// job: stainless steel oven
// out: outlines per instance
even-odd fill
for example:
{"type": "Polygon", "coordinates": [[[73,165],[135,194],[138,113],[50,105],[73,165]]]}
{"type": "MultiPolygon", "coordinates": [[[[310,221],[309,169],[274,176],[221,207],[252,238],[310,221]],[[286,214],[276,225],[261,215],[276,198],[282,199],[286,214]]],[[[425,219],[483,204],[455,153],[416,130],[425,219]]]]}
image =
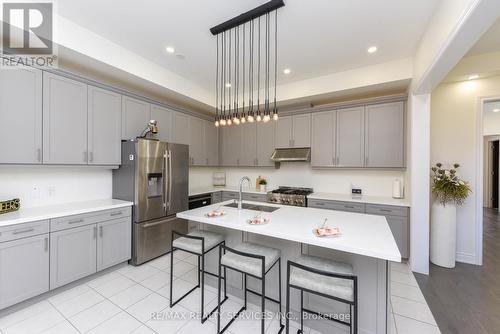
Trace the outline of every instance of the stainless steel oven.
{"type": "Polygon", "coordinates": [[[176,218],[177,213],[188,209],[189,150],[187,145],[167,143],[149,139],[138,139],[136,140],[122,142],[122,163],[119,169],[113,171],[113,197],[134,202],[133,210],[132,247],[132,264],[138,265],[168,252],[170,248],[172,230],[187,232],[187,222],[176,218]]]}

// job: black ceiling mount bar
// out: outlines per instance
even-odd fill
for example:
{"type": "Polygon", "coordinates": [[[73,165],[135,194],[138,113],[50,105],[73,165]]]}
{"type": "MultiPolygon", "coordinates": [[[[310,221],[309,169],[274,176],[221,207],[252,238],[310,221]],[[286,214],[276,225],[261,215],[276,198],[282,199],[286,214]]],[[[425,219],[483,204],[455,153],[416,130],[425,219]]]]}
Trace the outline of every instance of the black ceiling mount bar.
{"type": "Polygon", "coordinates": [[[213,35],[216,35],[223,32],[250,21],[263,15],[273,11],[285,5],[283,0],[272,0],[268,2],[251,10],[237,16],[225,22],[211,28],[210,30],[213,35]]]}

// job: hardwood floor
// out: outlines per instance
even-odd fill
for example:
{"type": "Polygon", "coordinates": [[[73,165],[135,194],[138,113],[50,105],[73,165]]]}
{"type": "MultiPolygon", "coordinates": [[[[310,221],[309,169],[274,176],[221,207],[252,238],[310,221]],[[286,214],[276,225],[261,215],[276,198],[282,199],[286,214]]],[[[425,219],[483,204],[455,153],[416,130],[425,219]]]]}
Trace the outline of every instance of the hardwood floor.
{"type": "Polygon", "coordinates": [[[431,264],[429,276],[414,273],[416,279],[442,333],[465,334],[473,333],[477,334],[490,333],[500,333],[500,213],[496,210],[484,209],[483,234],[483,266],[478,266],[458,263],[455,269],[446,269],[431,264]]]}

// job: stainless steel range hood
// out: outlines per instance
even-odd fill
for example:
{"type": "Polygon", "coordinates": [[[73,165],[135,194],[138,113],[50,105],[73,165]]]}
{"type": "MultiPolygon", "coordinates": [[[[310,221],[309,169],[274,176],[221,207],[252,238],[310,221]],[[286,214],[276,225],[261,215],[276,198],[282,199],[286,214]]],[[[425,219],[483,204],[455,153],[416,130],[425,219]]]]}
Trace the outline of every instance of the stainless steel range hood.
{"type": "Polygon", "coordinates": [[[276,148],[271,157],[271,160],[275,162],[299,162],[310,161],[311,149],[307,147],[308,148],[276,148]]]}

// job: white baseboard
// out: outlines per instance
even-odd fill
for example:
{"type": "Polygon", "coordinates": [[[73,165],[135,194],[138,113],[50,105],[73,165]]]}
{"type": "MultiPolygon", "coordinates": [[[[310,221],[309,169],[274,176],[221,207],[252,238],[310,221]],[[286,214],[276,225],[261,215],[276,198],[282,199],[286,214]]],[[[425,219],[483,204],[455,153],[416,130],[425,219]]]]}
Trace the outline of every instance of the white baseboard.
{"type": "Polygon", "coordinates": [[[473,254],[461,252],[456,252],[456,261],[458,262],[476,265],[476,256],[473,254]]]}

